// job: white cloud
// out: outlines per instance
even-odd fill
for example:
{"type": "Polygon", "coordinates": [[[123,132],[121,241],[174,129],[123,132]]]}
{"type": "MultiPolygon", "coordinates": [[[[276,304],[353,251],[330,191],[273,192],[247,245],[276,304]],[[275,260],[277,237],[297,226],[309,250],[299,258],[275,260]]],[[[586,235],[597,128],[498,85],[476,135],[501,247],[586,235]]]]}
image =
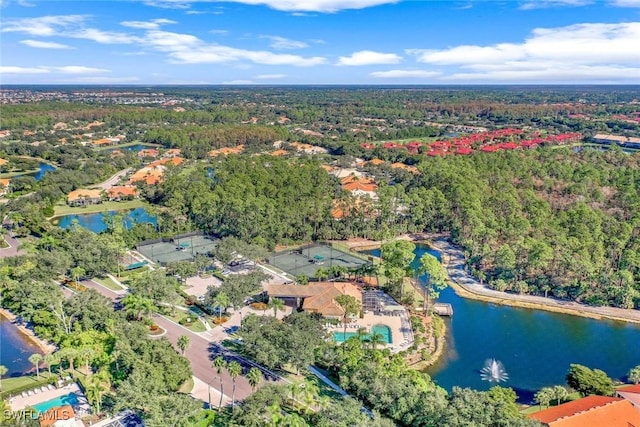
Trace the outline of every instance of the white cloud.
{"type": "Polygon", "coordinates": [[[63,66],[61,67],[50,67],[54,70],[66,74],[88,74],[107,73],[111,70],[82,66],[63,66]]]}
{"type": "Polygon", "coordinates": [[[271,40],[270,46],[274,49],[286,50],[287,49],[299,49],[307,47],[308,45],[307,43],[300,41],[288,39],[280,36],[276,36],[264,35],[259,38],[265,38],[271,40]]]}
{"type": "Polygon", "coordinates": [[[45,16],[34,18],[28,18],[8,19],[3,23],[1,32],[17,32],[24,33],[36,36],[53,36],[57,35],[65,29],[76,26],[84,22],[87,17],[84,15],[59,15],[55,16],[45,16]]]}
{"type": "Polygon", "coordinates": [[[209,31],[209,33],[214,34],[220,35],[224,35],[229,34],[229,32],[228,30],[218,29],[213,29],[209,31]]]}
{"type": "Polygon", "coordinates": [[[593,0],[526,0],[520,7],[520,9],[527,10],[547,8],[558,7],[578,7],[587,5],[593,3],[593,0]]]}
{"type": "Polygon", "coordinates": [[[417,61],[434,65],[446,65],[460,67],[446,79],[458,80],[544,82],[553,81],[563,82],[604,81],[640,81],[640,52],[637,47],[640,36],[640,22],[612,24],[580,24],[556,28],[540,28],[533,30],[531,35],[521,43],[506,43],[487,46],[461,46],[440,50],[407,50],[408,54],[416,55],[417,61]]]}
{"type": "Polygon", "coordinates": [[[422,70],[390,70],[386,71],[379,71],[370,73],[371,77],[382,78],[431,78],[440,76],[442,74],[441,72],[422,70]]]}
{"type": "Polygon", "coordinates": [[[281,79],[286,77],[286,75],[284,74],[259,74],[261,75],[257,75],[253,78],[261,80],[276,79],[281,79]]]}
{"type": "Polygon", "coordinates": [[[164,19],[156,19],[149,21],[124,21],[120,23],[123,26],[140,29],[146,29],[151,30],[160,28],[161,25],[172,24],[176,24],[177,22],[172,20],[164,19]]]}
{"type": "Polygon", "coordinates": [[[391,53],[383,53],[372,51],[364,50],[362,51],[354,52],[352,55],[347,57],[343,56],[340,57],[336,65],[345,66],[358,66],[382,64],[395,64],[400,62],[403,60],[399,55],[391,53]]]}
{"type": "Polygon", "coordinates": [[[191,1],[187,0],[149,0],[144,2],[145,5],[150,6],[168,9],[188,9],[192,6],[190,5],[191,1]]]}
{"type": "Polygon", "coordinates": [[[129,44],[139,42],[142,40],[138,37],[124,33],[116,32],[108,32],[93,28],[85,28],[69,34],[70,37],[92,40],[100,44],[129,44]]]}
{"type": "Polygon", "coordinates": [[[7,66],[0,66],[0,74],[45,74],[50,72],[49,70],[41,67],[29,67],[7,66]]]}
{"type": "Polygon", "coordinates": [[[20,43],[30,47],[48,49],[73,49],[73,47],[64,44],[53,42],[40,41],[36,40],[32,40],[28,39],[29,40],[21,40],[20,43]]]}
{"type": "Polygon", "coordinates": [[[224,63],[242,61],[248,61],[260,64],[271,65],[310,66],[322,64],[326,61],[324,57],[304,57],[296,55],[275,53],[267,51],[253,51],[215,44],[208,44],[192,35],[161,31],[148,31],[144,41],[150,48],[168,53],[170,60],[175,63],[191,64],[214,63],[224,63]]]}
{"type": "Polygon", "coordinates": [[[291,12],[311,12],[334,13],[342,10],[353,9],[362,9],[387,4],[397,3],[400,0],[228,0],[232,2],[254,5],[264,5],[277,10],[291,12]]]}
{"type": "Polygon", "coordinates": [[[640,0],[614,0],[610,3],[614,6],[620,7],[635,8],[640,8],[640,0]]]}
{"type": "Polygon", "coordinates": [[[249,85],[254,84],[254,82],[250,80],[246,80],[238,79],[239,80],[226,81],[222,82],[222,84],[227,85],[249,85]]]}

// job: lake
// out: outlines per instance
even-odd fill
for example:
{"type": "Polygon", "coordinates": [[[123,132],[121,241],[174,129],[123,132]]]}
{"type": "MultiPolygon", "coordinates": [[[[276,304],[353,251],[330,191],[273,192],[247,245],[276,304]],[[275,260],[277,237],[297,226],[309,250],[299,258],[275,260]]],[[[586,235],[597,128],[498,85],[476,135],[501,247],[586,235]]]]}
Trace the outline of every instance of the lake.
{"type": "Polygon", "coordinates": [[[127,211],[112,211],[88,214],[77,214],[61,216],[57,218],[57,225],[62,228],[70,228],[74,220],[77,220],[79,225],[95,233],[100,233],[107,230],[107,224],[104,220],[110,216],[118,214],[123,216],[125,228],[130,229],[134,224],[145,223],[151,224],[157,228],[157,218],[153,215],[147,212],[145,208],[140,207],[127,211]]]}
{"type": "Polygon", "coordinates": [[[157,149],[160,147],[157,145],[140,144],[137,144],[128,146],[120,147],[114,147],[103,151],[110,152],[112,152],[116,150],[121,150],[119,151],[125,150],[129,151],[138,152],[144,149],[157,149]]]}
{"type": "Polygon", "coordinates": [[[0,351],[0,365],[7,367],[8,371],[4,377],[19,376],[31,370],[33,366],[28,359],[33,353],[42,353],[38,347],[30,340],[9,320],[0,314],[0,341],[2,344],[2,351],[0,351]]]}
{"type": "MultiPolygon", "coordinates": [[[[564,378],[571,363],[578,363],[593,368],[601,369],[614,379],[623,379],[629,370],[640,363],[640,326],[619,322],[592,319],[543,311],[499,305],[460,297],[450,287],[441,292],[438,302],[451,303],[455,315],[445,321],[448,329],[447,344],[443,357],[427,371],[437,383],[448,390],[454,386],[469,387],[485,391],[495,384],[480,379],[480,370],[487,359],[494,358],[502,362],[509,376],[508,381],[500,384],[515,389],[521,402],[530,401],[534,393],[542,387],[567,383],[564,378]]],[[[415,250],[416,258],[413,265],[417,267],[419,259],[426,251],[439,256],[438,252],[420,244],[415,250]]],[[[378,257],[379,250],[369,252],[378,257]]]]}

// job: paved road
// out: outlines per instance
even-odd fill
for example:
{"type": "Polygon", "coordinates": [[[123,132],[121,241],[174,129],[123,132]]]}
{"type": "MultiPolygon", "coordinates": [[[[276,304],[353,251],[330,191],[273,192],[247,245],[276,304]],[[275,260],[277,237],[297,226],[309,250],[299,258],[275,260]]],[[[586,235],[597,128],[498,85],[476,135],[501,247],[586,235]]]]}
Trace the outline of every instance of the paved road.
{"type": "MultiPolygon", "coordinates": [[[[243,367],[243,375],[247,373],[251,366],[249,362],[209,341],[199,334],[192,332],[168,319],[158,315],[154,315],[154,321],[160,326],[167,331],[166,336],[177,349],[176,341],[180,336],[185,335],[190,338],[190,345],[184,355],[190,360],[193,375],[204,383],[209,383],[216,391],[220,392],[219,376],[211,364],[215,355],[222,354],[227,361],[237,360],[243,367]]],[[[91,280],[86,280],[81,282],[86,287],[94,289],[99,293],[116,302],[123,296],[91,280]]],[[[253,392],[250,385],[245,377],[241,376],[236,379],[236,385],[235,400],[241,400],[249,396],[253,392]]],[[[227,373],[222,373],[223,385],[223,403],[229,403],[231,399],[233,380],[227,373]]],[[[218,402],[211,402],[215,405],[218,402]]]]}
{"type": "Polygon", "coordinates": [[[101,188],[106,191],[112,187],[117,184],[121,177],[127,174],[131,169],[132,168],[128,168],[126,169],[121,171],[117,173],[108,179],[101,183],[96,184],[91,186],[93,187],[97,187],[101,188]]]}
{"type": "Polygon", "coordinates": [[[445,238],[436,238],[431,241],[432,246],[443,254],[442,260],[449,275],[453,281],[471,294],[490,298],[498,303],[509,304],[509,300],[524,303],[529,303],[540,309],[545,309],[569,312],[573,312],[578,315],[587,313],[597,317],[600,316],[608,318],[636,323],[640,323],[640,310],[618,308],[614,307],[601,307],[589,306],[569,301],[565,301],[537,296],[515,294],[493,290],[482,284],[474,277],[465,271],[465,260],[462,251],[445,238]]]}
{"type": "Polygon", "coordinates": [[[4,236],[4,240],[11,246],[9,247],[0,249],[0,258],[10,257],[15,256],[22,255],[25,253],[19,249],[20,243],[10,232],[6,232],[4,236]]]}

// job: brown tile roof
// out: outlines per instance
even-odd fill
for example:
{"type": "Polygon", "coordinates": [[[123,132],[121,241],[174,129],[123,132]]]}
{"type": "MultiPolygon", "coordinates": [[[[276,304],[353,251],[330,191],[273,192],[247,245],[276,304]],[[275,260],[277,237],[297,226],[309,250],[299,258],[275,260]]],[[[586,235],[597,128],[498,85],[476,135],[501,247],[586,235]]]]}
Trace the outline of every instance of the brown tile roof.
{"type": "Polygon", "coordinates": [[[159,153],[158,150],[154,149],[143,149],[138,152],[138,157],[157,157],[159,153]]]}
{"type": "Polygon", "coordinates": [[[228,147],[223,147],[219,149],[213,150],[208,153],[210,157],[215,157],[219,155],[239,154],[243,152],[245,147],[243,146],[245,145],[239,145],[237,146],[232,148],[228,147]]]}
{"type": "Polygon", "coordinates": [[[283,156],[288,154],[288,151],[287,151],[283,149],[278,149],[280,150],[276,150],[270,153],[270,155],[275,156],[283,156]]]}
{"type": "Polygon", "coordinates": [[[323,169],[329,173],[333,171],[334,169],[335,168],[329,165],[323,164],[321,166],[322,170],[323,169]]]}
{"type": "Polygon", "coordinates": [[[418,173],[418,169],[414,166],[410,166],[403,163],[397,162],[391,165],[392,168],[401,169],[409,171],[413,173],[418,173]]]}
{"type": "Polygon", "coordinates": [[[7,160],[0,158],[0,166],[4,165],[8,163],[8,160],[7,160]]]}
{"type": "Polygon", "coordinates": [[[154,161],[149,164],[148,167],[157,167],[157,166],[170,164],[174,166],[175,166],[179,165],[185,161],[185,159],[180,157],[169,157],[171,158],[166,158],[154,161]]]}
{"type": "Polygon", "coordinates": [[[72,406],[68,405],[64,405],[50,408],[39,416],[39,422],[41,427],[49,427],[54,425],[57,421],[64,420],[70,420],[75,418],[75,414],[72,406]]]}
{"type": "Polygon", "coordinates": [[[129,179],[128,184],[133,184],[137,182],[145,182],[149,185],[153,185],[161,181],[165,168],[165,167],[161,165],[159,166],[150,167],[148,166],[143,168],[134,173],[129,179]]]}
{"type": "Polygon", "coordinates": [[[530,415],[528,417],[537,420],[552,427],[640,427],[640,412],[633,408],[632,404],[624,399],[592,395],[584,398],[562,404],[530,415]]]}
{"type": "Polygon", "coordinates": [[[615,391],[619,392],[623,392],[640,394],[640,384],[635,384],[637,385],[633,385],[625,387],[620,388],[615,391]]]}
{"type": "Polygon", "coordinates": [[[137,188],[129,186],[115,186],[106,191],[110,198],[125,196],[137,196],[138,192],[137,188]]]}
{"type": "Polygon", "coordinates": [[[305,286],[295,285],[267,285],[267,292],[270,297],[276,297],[305,298],[302,306],[303,310],[319,313],[326,316],[342,316],[344,312],[342,308],[335,302],[335,298],[340,295],[350,295],[354,297],[361,303],[362,301],[362,292],[357,286],[347,282],[312,282],[305,286]]]}
{"type": "Polygon", "coordinates": [[[378,187],[375,183],[365,182],[351,182],[342,185],[342,189],[349,191],[358,191],[372,192],[377,191],[378,187]]]}
{"type": "Polygon", "coordinates": [[[4,179],[0,179],[0,185],[2,185],[4,187],[8,187],[10,184],[10,178],[2,178],[4,179]]]}
{"type": "Polygon", "coordinates": [[[101,198],[102,189],[78,189],[69,193],[68,197],[68,201],[70,202],[78,200],[87,198],[91,199],[96,198],[101,198]]]}
{"type": "Polygon", "coordinates": [[[365,162],[366,164],[379,165],[383,164],[386,162],[382,160],[377,158],[375,158],[367,162],[365,162]]]}
{"type": "Polygon", "coordinates": [[[176,148],[172,149],[168,149],[164,152],[163,156],[166,157],[173,157],[180,156],[181,154],[181,149],[177,149],[176,148]]]}

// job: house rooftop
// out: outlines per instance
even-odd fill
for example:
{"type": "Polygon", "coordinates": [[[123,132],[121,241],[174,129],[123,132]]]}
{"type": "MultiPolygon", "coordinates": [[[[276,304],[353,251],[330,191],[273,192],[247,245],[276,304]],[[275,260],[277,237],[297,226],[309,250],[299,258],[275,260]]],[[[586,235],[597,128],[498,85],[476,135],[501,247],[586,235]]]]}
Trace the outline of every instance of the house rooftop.
{"type": "Polygon", "coordinates": [[[631,403],[621,398],[617,398],[593,395],[569,402],[529,415],[529,418],[537,420],[551,427],[640,427],[640,412],[635,409],[631,403]]]}
{"type": "Polygon", "coordinates": [[[67,198],[69,202],[85,198],[93,199],[94,198],[101,198],[102,189],[78,189],[69,193],[67,198]]]}

